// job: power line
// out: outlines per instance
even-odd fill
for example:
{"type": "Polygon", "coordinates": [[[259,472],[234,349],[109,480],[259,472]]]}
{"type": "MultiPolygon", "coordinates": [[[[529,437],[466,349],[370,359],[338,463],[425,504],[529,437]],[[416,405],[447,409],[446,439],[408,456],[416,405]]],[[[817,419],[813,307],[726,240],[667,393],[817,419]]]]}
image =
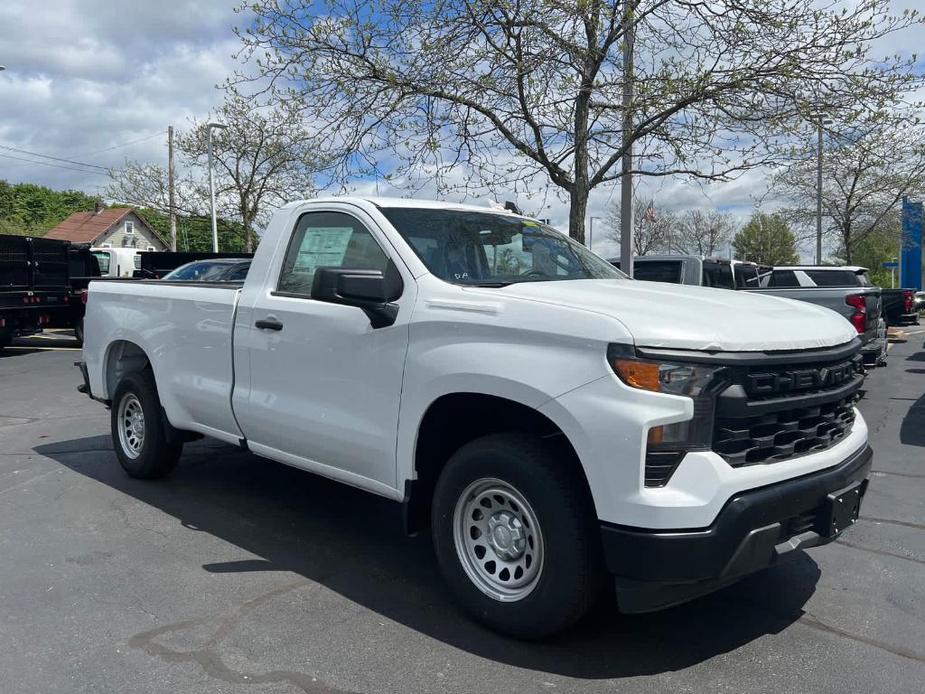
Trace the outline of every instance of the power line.
{"type": "Polygon", "coordinates": [[[0,153],[0,157],[6,158],[33,164],[62,169],[95,175],[103,175],[109,172],[107,170],[103,170],[99,171],[73,167],[60,164],[56,164],[49,162],[36,161],[31,159],[0,153]]]}
{"type": "Polygon", "coordinates": [[[5,145],[0,145],[1,148],[19,153],[51,160],[63,162],[74,165],[95,169],[99,169],[103,171],[109,171],[108,167],[101,166],[94,164],[76,161],[64,158],[56,157],[5,145]]]}
{"type": "Polygon", "coordinates": [[[134,140],[91,152],[83,154],[79,156],[91,156],[136,144],[142,142],[158,137],[162,137],[164,133],[160,131],[150,135],[134,140]]]}

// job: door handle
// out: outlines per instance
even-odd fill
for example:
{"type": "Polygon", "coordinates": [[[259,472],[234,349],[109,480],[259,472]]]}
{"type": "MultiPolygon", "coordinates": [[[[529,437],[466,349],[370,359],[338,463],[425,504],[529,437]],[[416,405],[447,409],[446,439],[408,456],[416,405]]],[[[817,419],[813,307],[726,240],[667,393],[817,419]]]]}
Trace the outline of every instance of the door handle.
{"type": "Polygon", "coordinates": [[[259,329],[264,330],[270,330],[279,331],[283,329],[283,324],[271,316],[265,319],[257,320],[254,325],[259,329]]]}

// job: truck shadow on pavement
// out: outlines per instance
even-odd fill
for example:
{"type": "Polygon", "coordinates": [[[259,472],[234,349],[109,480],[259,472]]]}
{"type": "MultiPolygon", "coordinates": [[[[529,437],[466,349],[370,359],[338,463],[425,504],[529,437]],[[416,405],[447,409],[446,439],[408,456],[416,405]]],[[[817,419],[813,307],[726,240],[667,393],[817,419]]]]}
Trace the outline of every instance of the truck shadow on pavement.
{"type": "Polygon", "coordinates": [[[255,457],[236,448],[208,440],[188,444],[179,465],[170,478],[156,482],[135,481],[124,474],[117,462],[108,436],[95,436],[34,447],[35,452],[177,518],[188,530],[209,533],[261,559],[204,564],[202,570],[214,573],[289,571],[316,582],[366,608],[450,646],[492,660],[527,669],[572,677],[593,679],[649,675],[682,669],[734,650],[760,637],[780,632],[804,616],[803,607],[814,591],[821,572],[813,560],[805,554],[705,598],[659,613],[637,616],[621,616],[611,600],[578,626],[552,640],[539,643],[520,642],[495,634],[472,622],[455,607],[442,583],[426,532],[411,539],[402,534],[400,505],[304,472],[255,457]]]}

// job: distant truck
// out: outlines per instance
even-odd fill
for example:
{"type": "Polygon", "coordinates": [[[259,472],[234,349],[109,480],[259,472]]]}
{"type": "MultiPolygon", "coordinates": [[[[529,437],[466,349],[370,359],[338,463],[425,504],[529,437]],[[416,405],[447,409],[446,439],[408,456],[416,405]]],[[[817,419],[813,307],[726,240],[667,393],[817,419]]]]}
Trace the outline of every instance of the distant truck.
{"type": "Polygon", "coordinates": [[[859,266],[786,266],[772,267],[744,261],[669,255],[665,256],[643,256],[634,258],[634,278],[638,280],[716,287],[754,292],[782,298],[800,300],[829,308],[846,318],[856,329],[862,341],[862,354],[866,363],[885,364],[887,351],[886,324],[881,318],[881,289],[870,282],[867,269],[859,266]]]}
{"type": "Polygon", "coordinates": [[[56,322],[65,320],[70,300],[69,273],[69,242],[39,238],[10,235],[0,235],[0,348],[6,347],[16,337],[37,333],[56,322]]]}
{"type": "Polygon", "coordinates": [[[909,288],[891,289],[881,288],[882,312],[888,326],[895,326],[914,325],[919,323],[919,309],[916,304],[916,290],[909,288]]]}

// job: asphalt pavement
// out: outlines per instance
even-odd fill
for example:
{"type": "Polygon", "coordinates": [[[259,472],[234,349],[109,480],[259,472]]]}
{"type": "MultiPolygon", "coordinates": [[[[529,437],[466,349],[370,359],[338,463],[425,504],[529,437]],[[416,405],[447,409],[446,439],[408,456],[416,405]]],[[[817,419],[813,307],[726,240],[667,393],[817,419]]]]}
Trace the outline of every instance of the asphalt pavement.
{"type": "Polygon", "coordinates": [[[189,445],[173,476],[157,483],[131,480],[120,470],[111,448],[108,410],[76,392],[79,376],[72,364],[81,355],[67,336],[37,336],[0,353],[0,692],[13,694],[283,692],[622,692],[922,693],[925,689],[925,328],[910,330],[907,343],[892,346],[888,366],[871,372],[861,409],[870,427],[875,469],[859,523],[837,541],[694,602],[656,614],[627,617],[607,605],[577,627],[546,643],[524,643],[502,637],[473,624],[452,604],[440,579],[427,537],[405,538],[397,505],[207,439],[189,445]]]}

